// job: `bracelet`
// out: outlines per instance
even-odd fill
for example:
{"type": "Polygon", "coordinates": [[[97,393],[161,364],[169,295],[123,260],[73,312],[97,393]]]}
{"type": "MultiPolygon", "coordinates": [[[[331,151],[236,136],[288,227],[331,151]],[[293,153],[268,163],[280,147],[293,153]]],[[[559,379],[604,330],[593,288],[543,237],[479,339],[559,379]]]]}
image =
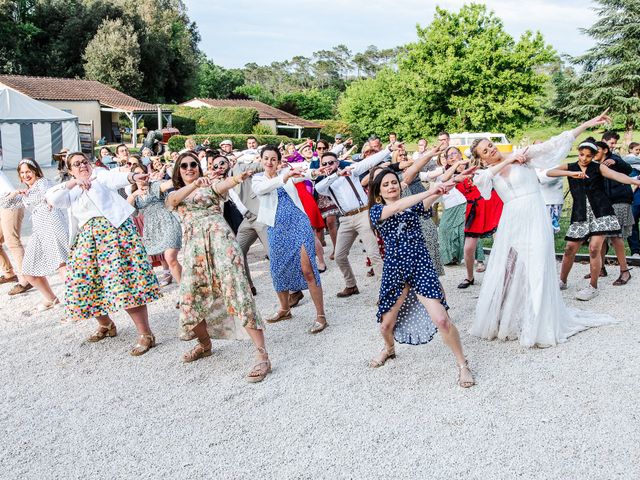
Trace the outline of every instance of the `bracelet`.
{"type": "Polygon", "coordinates": [[[239,180],[237,175],[235,176],[233,176],[232,179],[234,182],[234,183],[236,186],[242,183],[242,180],[239,180]]]}
{"type": "Polygon", "coordinates": [[[130,173],[128,176],[128,181],[130,184],[134,184],[135,183],[134,178],[135,173],[134,175],[134,173],[130,173]]]}

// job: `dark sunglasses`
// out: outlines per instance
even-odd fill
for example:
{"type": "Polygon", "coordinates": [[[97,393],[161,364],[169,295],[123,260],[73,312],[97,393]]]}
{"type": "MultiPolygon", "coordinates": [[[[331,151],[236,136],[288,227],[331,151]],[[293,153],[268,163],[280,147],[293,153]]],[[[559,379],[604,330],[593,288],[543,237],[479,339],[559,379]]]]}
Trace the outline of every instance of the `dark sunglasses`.
{"type": "Polygon", "coordinates": [[[324,151],[328,148],[324,147],[316,147],[316,150],[320,151],[320,150],[324,151]]]}
{"type": "Polygon", "coordinates": [[[337,162],[335,161],[326,161],[328,162],[324,162],[320,165],[325,166],[330,166],[335,164],[337,162]]]}
{"type": "Polygon", "coordinates": [[[89,165],[89,162],[85,159],[86,160],[77,161],[72,163],[71,166],[77,168],[81,166],[82,165],[89,165]]]}
{"type": "Polygon", "coordinates": [[[138,166],[140,164],[136,162],[127,162],[126,165],[130,167],[134,166],[138,166]]]}
{"type": "Polygon", "coordinates": [[[220,162],[216,164],[212,164],[212,169],[217,169],[223,167],[227,165],[227,161],[220,161],[220,162]]]}
{"type": "Polygon", "coordinates": [[[194,161],[193,161],[189,163],[180,163],[180,168],[181,170],[185,170],[189,168],[194,169],[195,169],[198,167],[198,163],[194,161]]]}

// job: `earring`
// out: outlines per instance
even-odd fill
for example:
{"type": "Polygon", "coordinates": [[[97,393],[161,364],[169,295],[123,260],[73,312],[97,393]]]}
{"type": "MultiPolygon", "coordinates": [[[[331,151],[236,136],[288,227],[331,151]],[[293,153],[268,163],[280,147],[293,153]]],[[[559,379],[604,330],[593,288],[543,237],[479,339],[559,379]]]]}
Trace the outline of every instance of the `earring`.
{"type": "Polygon", "coordinates": [[[382,203],[382,198],[380,196],[376,196],[375,199],[376,203],[382,203]]]}

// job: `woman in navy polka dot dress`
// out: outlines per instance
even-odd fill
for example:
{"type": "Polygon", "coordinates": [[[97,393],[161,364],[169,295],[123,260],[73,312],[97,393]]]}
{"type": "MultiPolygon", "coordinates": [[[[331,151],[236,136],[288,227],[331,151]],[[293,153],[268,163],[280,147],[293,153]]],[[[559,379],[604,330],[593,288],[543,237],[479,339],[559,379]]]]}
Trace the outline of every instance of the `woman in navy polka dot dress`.
{"type": "Polygon", "coordinates": [[[456,358],[459,373],[458,384],[466,388],[475,384],[464,355],[458,332],[448,316],[445,296],[424,241],[420,221],[422,215],[431,215],[431,206],[441,195],[455,187],[453,181],[435,186],[425,192],[401,198],[400,180],[396,172],[387,168],[380,171],[374,179],[369,191],[370,218],[372,226],[383,238],[385,245],[385,254],[377,317],[385,344],[384,348],[378,357],[370,362],[370,367],[381,367],[389,358],[395,358],[395,340],[401,343],[422,344],[430,341],[436,330],[434,324],[440,329],[445,344],[450,347],[456,358]]]}

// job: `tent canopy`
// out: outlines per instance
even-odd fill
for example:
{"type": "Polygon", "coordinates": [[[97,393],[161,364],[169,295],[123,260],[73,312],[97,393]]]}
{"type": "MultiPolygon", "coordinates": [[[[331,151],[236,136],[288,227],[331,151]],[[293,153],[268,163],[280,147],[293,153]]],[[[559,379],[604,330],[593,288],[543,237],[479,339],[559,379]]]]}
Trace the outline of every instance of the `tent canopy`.
{"type": "Polygon", "coordinates": [[[17,91],[5,88],[0,90],[0,149],[2,153],[3,168],[14,168],[22,158],[33,158],[42,166],[50,165],[54,154],[65,148],[78,151],[80,144],[79,139],[78,120],[76,116],[35,100],[17,91]]]}

